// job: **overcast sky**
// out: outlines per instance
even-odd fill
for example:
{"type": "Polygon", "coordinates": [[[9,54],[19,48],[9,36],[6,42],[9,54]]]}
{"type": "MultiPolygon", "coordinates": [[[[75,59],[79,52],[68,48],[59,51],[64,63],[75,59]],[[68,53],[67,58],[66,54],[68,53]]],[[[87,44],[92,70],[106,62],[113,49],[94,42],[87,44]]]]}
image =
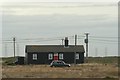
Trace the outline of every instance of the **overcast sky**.
{"type": "Polygon", "coordinates": [[[89,56],[114,56],[118,55],[118,46],[117,42],[118,32],[118,27],[117,23],[118,15],[117,9],[118,11],[117,3],[106,2],[96,3],[98,2],[93,2],[65,3],[49,3],[31,2],[33,3],[27,2],[20,2],[18,3],[5,3],[2,8],[3,9],[3,13],[2,18],[3,16],[2,22],[3,26],[2,33],[4,43],[3,44],[3,56],[13,56],[13,43],[11,43],[13,37],[16,37],[17,44],[16,45],[16,49],[17,55],[25,55],[24,49],[26,44],[37,44],[41,45],[45,44],[56,44],[60,45],[61,44],[61,40],[59,39],[65,38],[63,37],[68,36],[70,41],[70,44],[74,44],[74,36],[75,34],[79,35],[78,40],[78,45],[85,45],[84,41],[85,35],[84,36],[85,31],[90,33],[89,38],[89,56]],[[56,39],[58,40],[52,40],[48,38],[56,39]],[[24,41],[25,39],[29,39],[28,41],[24,41]],[[48,41],[43,41],[46,40],[48,41]]]}

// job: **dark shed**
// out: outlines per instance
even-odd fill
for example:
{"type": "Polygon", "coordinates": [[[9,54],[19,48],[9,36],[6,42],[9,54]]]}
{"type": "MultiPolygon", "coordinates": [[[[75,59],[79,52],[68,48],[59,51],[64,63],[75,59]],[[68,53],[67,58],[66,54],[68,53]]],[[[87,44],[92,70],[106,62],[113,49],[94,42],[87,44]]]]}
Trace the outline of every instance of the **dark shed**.
{"type": "Polygon", "coordinates": [[[17,64],[21,65],[25,64],[25,59],[24,61],[25,57],[21,56],[17,56],[16,59],[15,64],[17,64]]]}
{"type": "Polygon", "coordinates": [[[63,45],[26,45],[26,60],[28,64],[48,64],[53,60],[62,60],[66,62],[67,63],[74,63],[75,56],[76,58],[76,62],[77,64],[84,63],[84,51],[85,53],[83,45],[79,45],[73,46],[75,45],[70,45],[67,47],[66,47],[63,45]],[[76,52],[76,56],[75,54],[76,52]]]}

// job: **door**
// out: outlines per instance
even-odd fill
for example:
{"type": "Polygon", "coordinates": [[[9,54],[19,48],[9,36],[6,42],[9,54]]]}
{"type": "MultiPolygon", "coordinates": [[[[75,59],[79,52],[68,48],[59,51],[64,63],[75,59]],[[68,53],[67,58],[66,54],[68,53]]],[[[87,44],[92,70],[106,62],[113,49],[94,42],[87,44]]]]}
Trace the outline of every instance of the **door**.
{"type": "Polygon", "coordinates": [[[54,53],[54,60],[58,60],[58,53],[54,53]]]}

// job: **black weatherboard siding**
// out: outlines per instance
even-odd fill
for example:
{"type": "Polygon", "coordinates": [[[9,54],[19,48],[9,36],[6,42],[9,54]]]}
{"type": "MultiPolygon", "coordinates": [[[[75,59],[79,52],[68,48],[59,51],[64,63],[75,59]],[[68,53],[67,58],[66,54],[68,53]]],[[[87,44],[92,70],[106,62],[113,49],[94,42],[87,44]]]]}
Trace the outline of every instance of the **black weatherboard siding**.
{"type": "Polygon", "coordinates": [[[62,45],[27,45],[26,48],[26,59],[28,60],[26,60],[28,64],[50,64],[51,63],[53,59],[52,60],[48,59],[48,55],[51,54],[53,54],[53,58],[55,53],[57,53],[58,55],[58,60],[62,60],[66,62],[67,63],[71,63],[69,64],[74,63],[75,53],[75,51],[78,55],[79,53],[79,59],[76,59],[76,62],[77,64],[84,63],[84,49],[83,45],[76,45],[78,46],[70,45],[70,46],[66,48],[62,45]],[[33,54],[37,54],[37,60],[33,60],[33,54]],[[64,54],[63,55],[63,59],[59,59],[59,54],[64,54]]]}
{"type": "Polygon", "coordinates": [[[63,56],[63,61],[65,61],[67,63],[73,63],[74,61],[74,52],[67,52],[65,53],[64,51],[63,56]]]}
{"type": "Polygon", "coordinates": [[[50,53],[44,52],[39,53],[35,52],[37,53],[29,53],[28,58],[27,62],[28,60],[28,64],[50,64],[52,60],[49,60],[48,58],[48,54],[50,53]],[[33,60],[33,54],[37,54],[37,60],[33,60]]]}
{"type": "Polygon", "coordinates": [[[50,60],[48,60],[48,53],[46,52],[39,53],[35,52],[36,53],[29,53],[28,56],[28,60],[27,58],[28,64],[48,64],[52,61],[50,60]],[[37,60],[33,60],[33,54],[37,54],[37,60]]]}
{"type": "MultiPolygon", "coordinates": [[[[64,61],[71,64],[72,63],[74,63],[74,60],[75,56],[74,58],[75,54],[74,52],[70,52],[62,54],[64,55],[64,57],[63,61],[64,61]]],[[[83,63],[84,63],[84,53],[83,53],[77,52],[77,55],[79,53],[79,59],[76,59],[76,64],[83,63]]],[[[62,60],[62,59],[61,58],[61,60],[62,60]]]]}

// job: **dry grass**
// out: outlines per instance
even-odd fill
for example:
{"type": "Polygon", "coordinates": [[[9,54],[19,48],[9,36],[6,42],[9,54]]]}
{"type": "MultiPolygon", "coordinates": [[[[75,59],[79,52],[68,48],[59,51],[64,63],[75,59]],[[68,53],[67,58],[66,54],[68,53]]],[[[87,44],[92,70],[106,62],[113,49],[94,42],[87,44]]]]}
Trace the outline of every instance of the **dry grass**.
{"type": "Polygon", "coordinates": [[[102,64],[94,63],[91,63],[87,64],[82,64],[74,66],[73,65],[69,68],[67,67],[57,68],[59,67],[54,67],[52,68],[47,65],[29,65],[19,66],[21,65],[13,66],[4,65],[2,69],[3,73],[2,76],[3,74],[3,78],[25,78],[27,77],[32,78],[30,77],[35,78],[88,78],[86,77],[91,78],[103,78],[107,77],[116,78],[118,77],[118,66],[111,64],[102,64]]]}

